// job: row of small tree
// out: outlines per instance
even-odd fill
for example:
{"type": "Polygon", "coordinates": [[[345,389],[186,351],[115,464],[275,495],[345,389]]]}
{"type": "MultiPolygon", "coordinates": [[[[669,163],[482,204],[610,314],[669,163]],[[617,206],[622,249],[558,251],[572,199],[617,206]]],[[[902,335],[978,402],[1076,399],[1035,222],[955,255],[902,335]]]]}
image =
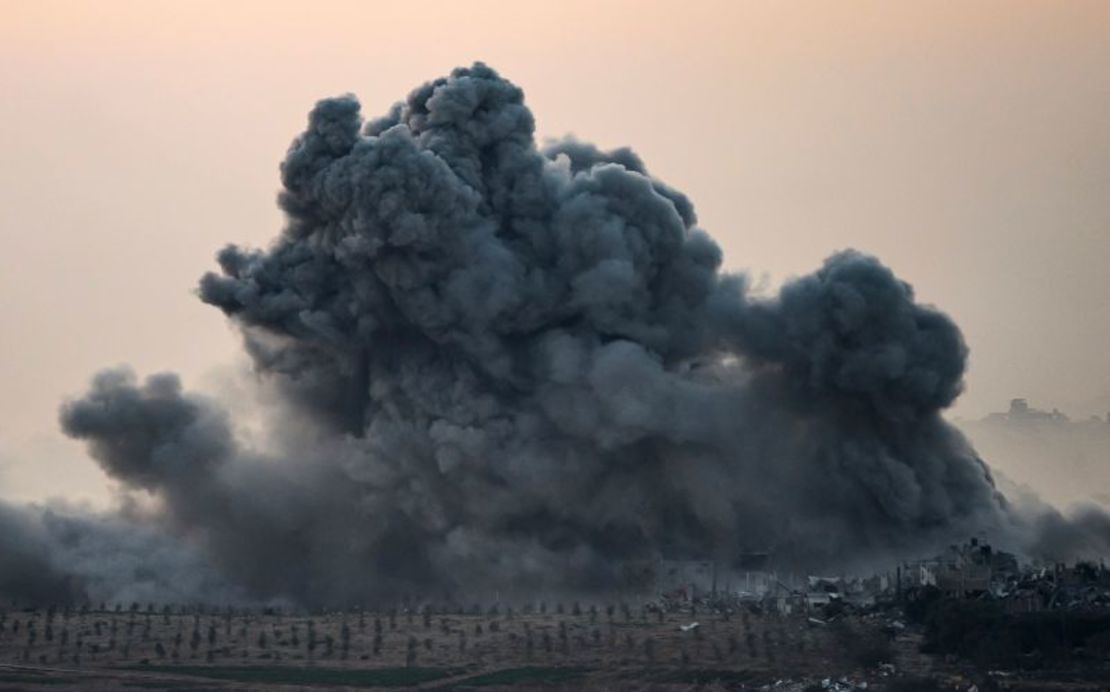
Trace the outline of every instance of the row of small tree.
{"type": "MultiPolygon", "coordinates": [[[[263,611],[146,605],[91,611],[58,608],[11,615],[0,610],[0,643],[6,638],[15,643],[24,661],[35,655],[78,662],[82,656],[96,660],[102,653],[115,652],[125,660],[144,657],[175,660],[204,657],[206,661],[237,656],[248,657],[251,642],[264,658],[349,658],[353,650],[364,659],[383,655],[387,634],[395,633],[403,619],[409,625],[402,634],[406,663],[435,652],[435,642],[429,634],[438,627],[441,636],[456,636],[458,653],[480,656],[493,645],[472,648],[470,640],[498,634],[508,627],[508,645],[530,658],[540,653],[570,656],[572,651],[607,650],[654,661],[656,643],[650,635],[638,640],[633,632],[620,633],[619,618],[630,624],[635,618],[627,603],[605,605],[555,604],[556,629],[534,626],[535,616],[549,613],[544,601],[529,609],[472,606],[468,609],[423,607],[418,610],[393,608],[381,612],[363,611],[343,615],[339,622],[319,625],[315,618],[290,617],[275,609],[263,611]],[[171,637],[153,631],[154,624],[171,625],[176,619],[177,628],[171,637]],[[464,615],[485,614],[489,619],[470,622],[454,620],[461,609],[464,615]],[[581,629],[588,618],[589,630],[570,633],[568,622],[581,629]],[[413,633],[418,618],[425,635],[413,633]],[[373,637],[364,635],[372,627],[373,637]],[[511,624],[519,618],[519,627],[511,624]]],[[[709,656],[719,661],[737,656],[742,646],[749,658],[762,654],[771,662],[781,644],[765,629],[761,643],[751,630],[750,615],[743,611],[739,618],[744,634],[729,633],[726,639],[705,642],[702,628],[693,630],[682,650],[690,649],[697,658],[709,656]]],[[[640,620],[664,619],[664,611],[641,608],[640,620]]],[[[804,639],[795,645],[804,654],[804,639]]]]}

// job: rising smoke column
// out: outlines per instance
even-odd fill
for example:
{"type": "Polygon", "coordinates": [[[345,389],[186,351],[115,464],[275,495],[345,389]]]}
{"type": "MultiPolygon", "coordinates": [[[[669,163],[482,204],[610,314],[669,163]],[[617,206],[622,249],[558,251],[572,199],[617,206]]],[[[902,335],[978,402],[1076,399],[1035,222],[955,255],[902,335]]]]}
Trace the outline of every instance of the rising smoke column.
{"type": "Polygon", "coordinates": [[[337,604],[472,590],[598,589],[618,586],[627,561],[666,556],[732,558],[747,550],[773,550],[781,565],[832,569],[926,550],[977,533],[1010,540],[1019,523],[969,444],[939,415],[960,393],[967,351],[958,329],[944,314],[916,302],[911,288],[875,259],[852,250],[831,256],[815,273],[788,282],[775,297],[752,295],[744,276],[721,273],[721,250],[698,225],[689,199],[651,176],[628,148],[607,152],[573,138],[538,148],[522,91],[480,63],[419,87],[382,117],[365,121],[353,96],[319,101],[280,167],[286,227],[266,251],[227,246],[218,255],[220,271],[203,276],[198,295],[237,324],[255,368],[299,430],[260,451],[242,445],[220,403],[185,392],[172,374],[139,381],[128,372],[103,372],[85,397],[65,404],[61,423],[123,487],[157,497],[165,524],[233,585],[257,597],[337,604]]]}

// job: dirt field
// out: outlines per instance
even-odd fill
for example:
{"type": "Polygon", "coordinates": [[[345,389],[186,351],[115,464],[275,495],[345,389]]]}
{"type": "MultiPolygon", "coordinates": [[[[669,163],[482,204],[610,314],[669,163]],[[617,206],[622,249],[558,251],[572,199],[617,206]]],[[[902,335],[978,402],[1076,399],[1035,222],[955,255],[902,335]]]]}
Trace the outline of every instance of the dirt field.
{"type": "Polygon", "coordinates": [[[783,618],[752,614],[660,613],[611,605],[564,604],[533,612],[490,611],[337,613],[306,615],[169,610],[11,611],[4,614],[0,642],[0,689],[21,689],[48,684],[54,689],[160,686],[224,689],[269,687],[285,681],[295,686],[476,686],[634,678],[686,684],[717,679],[754,684],[786,674],[825,674],[853,669],[828,628],[808,626],[804,618],[783,618]],[[696,629],[679,629],[696,621],[696,629]]]}
{"type": "Polygon", "coordinates": [[[824,626],[808,622],[804,616],[783,617],[750,613],[727,615],[703,612],[661,613],[618,606],[567,604],[532,613],[471,609],[466,612],[385,612],[301,614],[130,609],[78,611],[10,610],[0,616],[0,690],[50,689],[55,690],[159,689],[176,690],[266,690],[320,688],[417,687],[428,689],[515,689],[540,686],[570,689],[751,689],[786,678],[794,680],[847,676],[874,679],[879,662],[892,660],[899,671],[920,675],[932,673],[932,660],[917,653],[911,632],[888,638],[876,623],[857,620],[824,626]],[[698,627],[684,631],[680,627],[695,622],[698,627]]]}

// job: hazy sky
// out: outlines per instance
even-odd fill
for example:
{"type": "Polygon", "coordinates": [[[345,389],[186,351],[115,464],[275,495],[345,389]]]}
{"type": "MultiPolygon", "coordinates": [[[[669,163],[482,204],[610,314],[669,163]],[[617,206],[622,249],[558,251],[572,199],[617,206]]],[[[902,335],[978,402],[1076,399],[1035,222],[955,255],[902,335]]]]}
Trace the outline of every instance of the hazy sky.
{"type": "Polygon", "coordinates": [[[376,116],[418,84],[478,59],[523,87],[543,137],[572,133],[606,147],[631,144],[655,174],[691,196],[702,224],[723,246],[728,268],[751,271],[771,285],[811,269],[836,248],[855,247],[876,254],[959,323],[972,350],[967,392],[952,413],[970,418],[1003,408],[1014,395],[1080,416],[1110,408],[1110,2],[596,2],[388,2],[319,3],[135,2],[65,3],[2,0],[0,4],[0,441],[0,497],[103,497],[104,480],[79,447],[57,433],[56,407],[101,367],[129,362],[141,373],[172,368],[194,385],[214,385],[238,363],[236,339],[221,314],[194,298],[194,284],[223,243],[265,244],[279,230],[277,165],[317,98],[348,92],[358,95],[367,114],[376,116]]]}

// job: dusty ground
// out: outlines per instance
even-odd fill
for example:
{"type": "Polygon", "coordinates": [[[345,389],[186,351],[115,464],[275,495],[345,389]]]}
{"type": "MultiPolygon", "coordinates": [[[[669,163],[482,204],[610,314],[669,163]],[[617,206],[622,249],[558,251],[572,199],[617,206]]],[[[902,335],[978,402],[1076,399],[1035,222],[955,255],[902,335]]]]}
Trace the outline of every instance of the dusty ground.
{"type": "MultiPolygon", "coordinates": [[[[436,689],[559,687],[567,689],[689,689],[706,686],[727,689],[754,688],[784,678],[796,680],[846,675],[877,680],[871,645],[884,641],[877,623],[855,620],[836,627],[813,625],[803,616],[786,617],[754,614],[667,613],[566,605],[563,612],[483,614],[379,612],[300,615],[252,613],[102,610],[79,612],[10,610],[3,614],[0,635],[0,690],[52,689],[57,690],[160,689],[182,690],[271,690],[316,688],[417,687],[436,689]],[[700,627],[684,632],[679,627],[697,621],[700,627]]],[[[913,633],[902,633],[885,649],[899,670],[921,675],[939,672],[930,658],[918,654],[913,633]]]]}
{"type": "Polygon", "coordinates": [[[720,678],[756,683],[790,670],[794,675],[850,668],[826,628],[808,626],[803,618],[785,618],[746,614],[727,617],[706,613],[625,612],[619,607],[565,605],[562,612],[480,614],[379,612],[305,615],[204,613],[105,611],[78,612],[12,611],[5,614],[0,640],[0,689],[50,684],[52,689],[163,686],[226,689],[267,686],[279,679],[292,679],[297,687],[316,684],[363,685],[424,682],[429,686],[455,685],[493,671],[513,671],[505,681],[519,683],[605,677],[649,676],[663,682],[720,678]],[[684,632],[678,626],[698,621],[698,629],[684,632]]]}

